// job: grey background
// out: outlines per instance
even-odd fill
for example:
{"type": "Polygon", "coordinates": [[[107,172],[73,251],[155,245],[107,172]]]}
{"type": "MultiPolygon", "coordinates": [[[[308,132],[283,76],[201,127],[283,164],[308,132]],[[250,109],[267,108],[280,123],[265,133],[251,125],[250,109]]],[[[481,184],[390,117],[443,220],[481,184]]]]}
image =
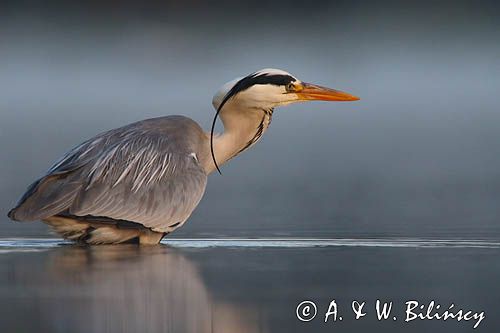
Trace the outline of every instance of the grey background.
{"type": "Polygon", "coordinates": [[[339,1],[335,2],[279,1],[271,4],[227,2],[212,3],[167,1],[143,4],[109,1],[71,5],[55,2],[6,2],[0,6],[0,211],[0,236],[49,236],[47,228],[41,223],[19,224],[10,222],[5,215],[28,185],[67,150],[99,132],[145,118],[171,114],[187,114],[207,129],[214,112],[210,104],[213,93],[225,82],[264,67],[282,68],[304,80],[351,92],[363,98],[357,103],[308,103],[277,109],[270,129],[258,145],[223,167],[223,176],[211,175],[204,199],[187,224],[175,236],[281,236],[364,237],[499,238],[500,176],[498,95],[500,83],[499,11],[495,1],[403,2],[339,1]]]}

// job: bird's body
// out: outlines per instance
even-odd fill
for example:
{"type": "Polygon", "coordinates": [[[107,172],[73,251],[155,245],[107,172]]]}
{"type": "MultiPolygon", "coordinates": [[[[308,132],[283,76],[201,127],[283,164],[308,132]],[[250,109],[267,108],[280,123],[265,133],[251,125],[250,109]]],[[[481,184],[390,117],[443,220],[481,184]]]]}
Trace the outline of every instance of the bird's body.
{"type": "Polygon", "coordinates": [[[43,220],[57,230],[61,230],[64,237],[77,240],[85,240],[91,243],[99,243],[103,237],[93,238],[104,231],[97,226],[107,226],[108,238],[114,233],[117,243],[130,236],[146,234],[151,235],[150,231],[162,234],[171,232],[183,224],[200,201],[205,189],[208,171],[204,166],[210,158],[209,140],[206,134],[195,121],[183,116],[168,116],[138,122],[100,134],[74,148],[50,169],[47,174],[31,186],[19,203],[18,207],[10,213],[12,217],[19,220],[43,220]],[[72,219],[74,225],[68,226],[72,219]]]}
{"type": "Polygon", "coordinates": [[[285,72],[257,72],[227,85],[214,97],[213,103],[224,124],[224,133],[212,139],[211,133],[207,133],[192,119],[182,116],[169,116],[145,120],[99,134],[74,148],[50,168],[47,174],[32,184],[9,215],[10,219],[22,221],[43,220],[65,238],[91,244],[110,244],[136,240],[142,243],[158,243],[162,237],[183,225],[196,207],[204,194],[208,175],[222,164],[254,144],[259,139],[270,124],[274,106],[291,103],[287,100],[269,101],[251,101],[254,96],[266,96],[257,90],[252,96],[244,96],[251,92],[251,87],[260,88],[270,82],[276,87],[280,83],[300,82],[285,72]],[[249,82],[249,78],[257,82],[249,82]]]}

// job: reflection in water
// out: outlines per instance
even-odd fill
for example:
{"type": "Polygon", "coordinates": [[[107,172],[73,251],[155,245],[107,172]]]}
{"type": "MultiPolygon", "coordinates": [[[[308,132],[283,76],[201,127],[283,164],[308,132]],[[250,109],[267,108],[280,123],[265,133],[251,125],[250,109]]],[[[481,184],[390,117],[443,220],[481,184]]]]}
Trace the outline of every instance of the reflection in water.
{"type": "MultiPolygon", "coordinates": [[[[133,245],[92,247],[66,246],[48,251],[46,270],[26,271],[26,265],[21,262],[15,263],[12,275],[12,281],[17,287],[41,285],[30,296],[35,298],[33,305],[37,308],[29,318],[45,323],[50,332],[103,332],[151,332],[258,332],[254,325],[255,319],[246,313],[255,313],[251,309],[239,308],[232,304],[222,303],[214,303],[199,275],[196,265],[179,251],[166,247],[140,247],[133,245]]],[[[10,297],[15,297],[20,288],[13,288],[10,297]]]]}
{"type": "Polygon", "coordinates": [[[470,331],[472,323],[461,321],[417,321],[406,324],[403,319],[404,304],[408,300],[427,302],[434,300],[446,308],[450,304],[487,313],[480,332],[499,332],[500,318],[494,315],[500,304],[497,285],[500,278],[498,263],[499,247],[464,243],[441,246],[422,246],[422,241],[411,247],[404,243],[373,241],[359,245],[313,246],[278,246],[274,243],[263,246],[238,246],[235,240],[220,241],[228,246],[206,247],[171,247],[166,245],[150,247],[132,245],[83,247],[65,244],[58,245],[53,241],[3,240],[0,244],[0,267],[0,332],[109,332],[238,333],[281,332],[288,333],[333,332],[402,332],[406,333],[429,332],[451,333],[470,331]],[[318,318],[306,324],[297,320],[295,313],[296,305],[307,299],[315,301],[318,307],[318,318]],[[376,299],[392,301],[398,321],[378,321],[373,314],[376,299]],[[345,319],[340,323],[324,323],[324,315],[332,299],[336,300],[345,319]],[[355,320],[350,306],[353,300],[366,301],[368,314],[363,320],[355,320]]]}

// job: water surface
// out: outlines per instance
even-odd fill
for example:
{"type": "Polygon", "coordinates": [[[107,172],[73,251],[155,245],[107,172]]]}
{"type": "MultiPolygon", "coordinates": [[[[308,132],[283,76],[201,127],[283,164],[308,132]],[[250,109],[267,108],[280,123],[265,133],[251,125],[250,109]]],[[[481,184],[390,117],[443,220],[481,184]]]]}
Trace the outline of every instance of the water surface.
{"type": "Polygon", "coordinates": [[[140,332],[332,332],[417,332],[428,331],[451,332],[470,332],[474,323],[461,321],[420,321],[404,322],[405,302],[412,299],[428,304],[432,299],[446,307],[453,303],[458,307],[485,312],[486,317],[478,327],[478,331],[492,332],[500,328],[496,312],[500,305],[498,294],[500,242],[475,240],[373,239],[265,239],[169,239],[159,246],[142,246],[130,245],[83,247],[52,239],[1,239],[0,244],[0,296],[2,300],[0,330],[4,332],[140,332]],[[310,322],[301,322],[296,317],[296,307],[302,300],[313,300],[317,306],[318,316],[310,322]],[[377,299],[394,302],[393,314],[399,320],[377,321],[373,304],[377,299]],[[323,323],[324,315],[332,299],[337,302],[342,321],[323,323]],[[367,316],[356,321],[350,306],[353,300],[366,301],[367,316]]]}

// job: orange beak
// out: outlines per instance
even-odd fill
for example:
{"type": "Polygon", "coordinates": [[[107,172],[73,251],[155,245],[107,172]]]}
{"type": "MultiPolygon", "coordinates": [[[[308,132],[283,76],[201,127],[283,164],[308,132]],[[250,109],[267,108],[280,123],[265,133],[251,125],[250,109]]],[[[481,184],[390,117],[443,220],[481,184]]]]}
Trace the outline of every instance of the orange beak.
{"type": "Polygon", "coordinates": [[[359,97],[341,91],[328,88],[308,83],[302,82],[300,87],[296,87],[298,88],[295,93],[297,94],[300,100],[308,101],[309,100],[334,101],[356,101],[360,99],[359,97]]]}

